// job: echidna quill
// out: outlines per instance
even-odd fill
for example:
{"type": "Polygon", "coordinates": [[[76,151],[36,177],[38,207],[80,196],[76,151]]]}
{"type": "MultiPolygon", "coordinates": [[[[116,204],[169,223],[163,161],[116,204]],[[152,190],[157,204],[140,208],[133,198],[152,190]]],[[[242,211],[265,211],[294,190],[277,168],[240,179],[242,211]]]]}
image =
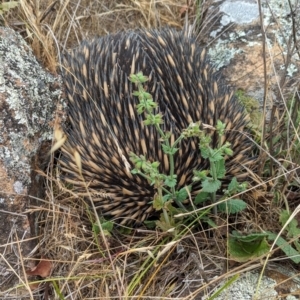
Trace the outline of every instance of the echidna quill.
{"type": "MultiPolygon", "coordinates": [[[[229,141],[234,154],[226,160],[227,179],[235,175],[241,179],[246,175],[242,167],[250,162],[249,153],[251,145],[246,135],[242,133],[245,129],[247,122],[243,108],[226,86],[219,74],[215,72],[207,60],[205,52],[197,43],[194,37],[184,31],[177,31],[170,29],[162,30],[138,30],[115,34],[84,42],[76,49],[64,57],[64,67],[63,76],[69,108],[69,123],[65,130],[67,140],[62,147],[59,163],[64,181],[72,184],[74,192],[84,196],[88,187],[96,206],[104,216],[109,216],[120,223],[133,222],[142,222],[154,212],[151,202],[155,191],[148,181],[140,176],[131,174],[130,169],[134,167],[129,158],[129,152],[145,156],[149,161],[160,161],[160,171],[168,175],[169,164],[163,153],[158,134],[153,126],[143,125],[144,115],[138,115],[136,107],[139,99],[131,94],[137,87],[129,81],[129,75],[140,71],[150,78],[145,87],[158,105],[157,111],[162,113],[164,122],[162,129],[173,133],[175,139],[192,122],[200,121],[205,124],[215,126],[218,119],[226,124],[226,134],[223,142],[229,141]],[[83,173],[79,174],[74,154],[75,152],[80,155],[83,173]]],[[[208,168],[208,162],[201,158],[197,139],[190,138],[182,141],[179,150],[175,156],[175,169],[177,176],[178,189],[192,183],[193,171],[208,168]]],[[[195,194],[201,188],[199,184],[192,187],[195,194]]],[[[217,143],[216,137],[212,140],[217,143]]]]}

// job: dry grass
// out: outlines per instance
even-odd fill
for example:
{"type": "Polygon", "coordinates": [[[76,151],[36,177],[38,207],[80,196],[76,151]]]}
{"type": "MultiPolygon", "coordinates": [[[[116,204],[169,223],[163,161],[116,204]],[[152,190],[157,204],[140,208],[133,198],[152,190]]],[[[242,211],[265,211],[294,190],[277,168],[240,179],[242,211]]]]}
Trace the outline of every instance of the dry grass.
{"type": "MultiPolygon", "coordinates": [[[[34,257],[41,256],[51,261],[51,275],[42,280],[37,276],[40,288],[31,290],[26,276],[20,271],[21,286],[9,292],[10,297],[17,299],[40,299],[41,295],[46,299],[198,299],[202,296],[212,295],[217,285],[222,279],[261,267],[259,257],[241,265],[233,264],[226,255],[227,243],[226,237],[232,228],[247,232],[265,230],[277,233],[282,229],[278,219],[282,206],[292,211],[299,203],[298,188],[300,183],[297,156],[294,145],[299,142],[298,128],[292,128],[293,140],[288,138],[270,142],[275,136],[284,136],[287,130],[286,122],[281,116],[286,115],[287,107],[280,112],[273,114],[259,148],[261,151],[259,175],[253,175],[253,185],[247,195],[248,209],[235,220],[229,228],[228,220],[218,220],[219,228],[212,229],[194,230],[183,226],[174,234],[143,228],[132,230],[121,228],[115,229],[112,234],[102,231],[96,234],[94,230],[99,221],[94,211],[92,201],[88,205],[70,191],[62,190],[54,174],[52,159],[46,178],[46,199],[30,210],[37,212],[39,242],[31,257],[21,262],[24,269],[34,257]]],[[[51,72],[56,72],[60,59],[59,52],[79,43],[84,38],[137,27],[158,27],[166,25],[179,28],[183,26],[184,11],[189,10],[189,16],[192,20],[197,12],[194,4],[186,5],[186,1],[162,0],[126,0],[122,1],[100,0],[91,1],[81,0],[66,1],[40,0],[29,1],[20,0],[19,9],[10,11],[5,21],[21,32],[31,45],[35,54],[51,72]]],[[[201,27],[209,30],[213,25],[213,18],[207,15],[201,27]]],[[[284,80],[278,91],[284,95],[284,80]]],[[[202,7],[207,7],[210,2],[204,2],[202,7]]],[[[299,95],[295,93],[295,99],[299,100],[299,95]]],[[[205,8],[202,12],[205,17],[205,8]]]]}
{"type": "Polygon", "coordinates": [[[185,8],[185,1],[159,0],[151,1],[147,0],[141,1],[128,0],[122,1],[99,0],[91,1],[78,0],[74,1],[59,1],[47,0],[41,1],[37,0],[31,1],[20,0],[20,4],[17,17],[15,18],[15,10],[12,10],[6,18],[12,26],[19,29],[27,38],[33,49],[36,56],[43,61],[45,66],[49,68],[51,71],[55,71],[58,63],[57,55],[60,51],[80,43],[84,38],[96,36],[101,36],[105,34],[136,27],[143,27],[147,28],[164,26],[181,27],[183,22],[181,15],[185,8]]]}
{"type": "Polygon", "coordinates": [[[42,279],[40,288],[47,297],[51,297],[55,294],[53,282],[57,282],[60,294],[77,299],[153,299],[154,296],[163,299],[174,298],[193,299],[193,295],[204,295],[211,292],[212,287],[225,277],[221,276],[226,265],[226,258],[222,257],[225,251],[226,243],[221,234],[217,237],[208,229],[195,233],[191,229],[182,227],[176,235],[156,230],[150,230],[145,227],[140,227],[134,230],[123,226],[117,228],[111,233],[100,230],[100,233],[95,233],[94,229],[99,223],[98,216],[93,209],[93,201],[88,205],[70,191],[59,192],[62,187],[51,175],[54,171],[50,169],[48,175],[48,194],[46,204],[39,208],[32,208],[40,211],[38,228],[41,237],[38,247],[39,255],[53,261],[50,283],[42,279]],[[214,279],[217,275],[218,279],[214,279]]]}

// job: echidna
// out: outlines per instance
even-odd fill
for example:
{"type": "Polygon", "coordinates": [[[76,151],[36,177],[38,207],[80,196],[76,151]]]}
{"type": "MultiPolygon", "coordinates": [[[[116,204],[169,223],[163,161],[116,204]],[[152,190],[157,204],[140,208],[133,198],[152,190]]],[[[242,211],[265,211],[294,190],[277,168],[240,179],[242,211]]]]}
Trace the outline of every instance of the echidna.
{"type": "MultiPolygon", "coordinates": [[[[158,111],[162,113],[164,122],[162,126],[164,131],[170,131],[176,138],[190,123],[199,121],[214,126],[219,119],[226,124],[226,135],[223,142],[229,141],[235,154],[226,161],[227,175],[243,177],[243,166],[250,161],[249,154],[250,144],[245,134],[241,133],[247,123],[243,108],[208,62],[204,51],[197,43],[194,37],[184,31],[170,29],[162,30],[138,30],[115,34],[84,42],[76,49],[64,57],[64,69],[63,74],[69,106],[69,125],[66,130],[67,142],[63,145],[59,162],[64,179],[73,185],[74,191],[81,195],[86,195],[86,185],[102,215],[108,215],[122,223],[129,221],[144,221],[153,211],[152,202],[155,192],[146,179],[130,173],[130,168],[134,167],[129,158],[130,152],[145,156],[149,161],[160,161],[160,171],[168,175],[169,167],[168,160],[162,152],[160,139],[154,127],[143,125],[144,115],[138,115],[136,107],[139,99],[131,94],[136,88],[129,80],[129,75],[140,71],[149,78],[146,88],[158,105],[158,111]],[[80,155],[82,163],[82,176],[79,174],[74,155],[75,150],[80,155]]],[[[194,170],[208,168],[208,163],[201,158],[197,139],[187,139],[182,141],[180,148],[175,157],[175,170],[177,175],[178,189],[191,184],[194,170]]],[[[200,189],[199,185],[193,188],[196,193],[200,189]]]]}

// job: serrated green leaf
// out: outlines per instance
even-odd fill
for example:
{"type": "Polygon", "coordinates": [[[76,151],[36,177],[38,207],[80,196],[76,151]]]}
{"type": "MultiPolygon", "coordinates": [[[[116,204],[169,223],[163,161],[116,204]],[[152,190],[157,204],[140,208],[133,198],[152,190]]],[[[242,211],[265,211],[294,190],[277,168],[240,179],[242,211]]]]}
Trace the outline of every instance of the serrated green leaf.
{"type": "MultiPolygon", "coordinates": [[[[147,92],[143,92],[143,94],[142,94],[144,99],[148,100],[152,99],[152,95],[151,94],[147,92]]],[[[153,102],[151,101],[152,102],[147,102],[149,103],[153,102]]]]}
{"type": "Polygon", "coordinates": [[[206,170],[198,171],[194,170],[193,172],[194,174],[193,181],[201,181],[206,179],[207,177],[208,171],[206,170]]]}
{"type": "MultiPolygon", "coordinates": [[[[111,235],[110,234],[110,233],[113,229],[114,224],[112,223],[114,222],[108,221],[101,221],[101,226],[105,236],[111,235]]],[[[94,223],[92,227],[93,232],[97,234],[99,234],[101,230],[100,229],[99,225],[96,223],[94,223]]]]}
{"type": "Polygon", "coordinates": [[[248,204],[244,201],[240,199],[229,199],[228,201],[218,204],[218,211],[227,213],[228,214],[232,214],[237,213],[246,209],[247,205],[248,204]]]}
{"type": "Polygon", "coordinates": [[[217,175],[216,173],[218,179],[220,179],[224,178],[225,174],[226,174],[225,163],[225,161],[223,157],[221,160],[215,162],[216,171],[217,175]]]}
{"type": "Polygon", "coordinates": [[[232,178],[232,179],[228,186],[228,190],[231,194],[231,192],[235,192],[237,189],[239,184],[238,183],[236,177],[232,178]]]}
{"type": "Polygon", "coordinates": [[[223,159],[223,155],[222,155],[221,151],[220,151],[217,149],[213,149],[211,152],[211,154],[209,158],[210,162],[215,162],[219,161],[223,159]]]}
{"type": "Polygon", "coordinates": [[[201,155],[204,159],[208,159],[210,156],[210,150],[208,148],[204,148],[202,149],[201,147],[201,155]]]}
{"type": "Polygon", "coordinates": [[[163,124],[163,122],[161,114],[151,115],[153,114],[147,114],[146,116],[146,120],[144,120],[144,124],[147,125],[163,124]]]}
{"type": "Polygon", "coordinates": [[[219,131],[225,132],[224,131],[226,127],[226,124],[221,121],[222,120],[217,120],[216,130],[219,131]]]}
{"type": "Polygon", "coordinates": [[[174,173],[171,177],[171,175],[166,177],[165,182],[164,180],[165,185],[166,185],[171,188],[176,186],[177,182],[177,175],[175,174],[174,173]]]}
{"type": "Polygon", "coordinates": [[[194,204],[197,205],[206,201],[210,199],[209,198],[210,193],[205,192],[201,192],[195,197],[194,204]]]}
{"type": "Polygon", "coordinates": [[[217,180],[213,180],[212,178],[206,178],[202,183],[202,192],[214,193],[215,192],[221,187],[221,181],[217,180]]]}
{"type": "Polygon", "coordinates": [[[232,156],[233,155],[233,151],[229,148],[224,148],[224,153],[229,156],[232,156]]]}
{"type": "Polygon", "coordinates": [[[160,164],[161,163],[154,161],[156,162],[151,163],[151,166],[155,169],[157,169],[160,164]]]}
{"type": "Polygon", "coordinates": [[[170,155],[174,155],[179,149],[180,148],[173,148],[170,146],[163,144],[162,143],[163,152],[166,154],[170,155]]]}
{"type": "Polygon", "coordinates": [[[101,225],[103,230],[106,230],[110,232],[113,230],[114,223],[110,221],[104,221],[106,222],[102,222],[101,225]]]}
{"type": "Polygon", "coordinates": [[[164,203],[172,199],[172,195],[170,194],[165,194],[163,197],[163,203],[164,203]]]}
{"type": "Polygon", "coordinates": [[[182,202],[187,199],[188,195],[188,190],[190,193],[191,189],[191,186],[187,186],[183,188],[182,188],[177,192],[176,193],[176,200],[180,201],[181,202],[182,202]]]}

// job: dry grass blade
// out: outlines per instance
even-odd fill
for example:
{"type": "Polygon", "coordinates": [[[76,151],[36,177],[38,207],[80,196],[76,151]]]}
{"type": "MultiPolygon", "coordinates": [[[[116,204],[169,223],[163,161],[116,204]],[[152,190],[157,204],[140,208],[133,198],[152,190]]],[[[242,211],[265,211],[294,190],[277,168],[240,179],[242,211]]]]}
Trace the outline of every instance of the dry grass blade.
{"type": "MultiPolygon", "coordinates": [[[[54,136],[56,140],[51,150],[51,159],[46,176],[42,171],[38,174],[45,177],[46,199],[37,199],[37,205],[31,207],[27,212],[37,214],[36,222],[38,245],[25,260],[13,228],[6,244],[1,245],[0,258],[17,279],[18,285],[1,293],[5,299],[40,299],[41,295],[49,299],[194,299],[209,298],[218,288],[221,282],[237,274],[241,274],[262,268],[261,260],[266,258],[264,268],[271,262],[282,259],[282,253],[275,240],[267,256],[258,257],[242,264],[237,264],[229,259],[227,239],[234,229],[246,234],[271,231],[278,233],[277,238],[284,237],[291,246],[296,238],[290,238],[287,229],[288,225],[296,219],[300,225],[299,211],[300,191],[299,164],[300,127],[299,114],[299,72],[293,73],[292,86],[288,80],[288,71],[295,57],[299,58],[299,22],[296,17],[299,11],[294,2],[286,0],[291,12],[285,18],[285,24],[292,20],[291,32],[287,35],[277,22],[275,11],[259,2],[263,51],[263,58],[256,61],[254,65],[240,76],[246,81],[258,68],[264,71],[263,114],[267,114],[266,99],[278,98],[280,105],[273,106],[270,120],[265,116],[256,136],[247,138],[261,154],[254,170],[237,162],[242,174],[252,178],[247,190],[233,197],[246,197],[248,208],[236,216],[219,216],[214,227],[199,221],[195,230],[184,225],[165,232],[143,228],[136,230],[120,226],[111,231],[106,228],[107,223],[99,217],[93,198],[101,193],[90,188],[96,176],[106,174],[98,165],[93,165],[95,171],[88,182],[83,179],[83,165],[86,158],[77,150],[81,147],[73,147],[74,168],[82,179],[83,195],[75,191],[76,182],[62,185],[61,175],[55,165],[55,160],[61,156],[55,152],[68,142],[62,130],[55,130],[54,136]],[[284,33],[281,42],[275,41],[275,51],[268,42],[272,38],[264,24],[264,16],[268,10],[278,27],[278,33],[284,33]],[[283,209],[291,212],[288,222],[283,226],[278,222],[283,209]],[[42,258],[35,271],[27,271],[33,262],[32,256],[42,258]],[[6,258],[10,251],[15,251],[18,260],[14,266],[6,258]],[[271,86],[273,77],[276,87],[271,86]]],[[[56,73],[58,65],[63,70],[59,53],[75,48],[84,39],[134,28],[157,28],[170,27],[181,28],[185,24],[187,35],[196,32],[201,43],[208,47],[230,31],[234,25],[229,25],[221,32],[216,32],[215,39],[208,36],[218,25],[221,17],[218,6],[214,6],[212,1],[160,0],[93,0],[57,1],[49,0],[19,0],[19,7],[8,11],[5,22],[15,28],[24,36],[38,58],[50,72],[56,73]],[[192,27],[187,26],[186,19],[194,19],[192,27]]],[[[122,166],[129,175],[131,166],[121,146],[122,141],[118,134],[114,134],[111,126],[109,135],[115,137],[109,147],[115,146],[122,162],[122,166]]],[[[179,214],[174,218],[188,217],[216,205],[209,204],[196,211],[179,214]]],[[[82,139],[90,144],[90,128],[82,130],[87,135],[82,139]]],[[[112,165],[112,155],[106,158],[102,152],[106,166],[112,165]]],[[[171,55],[167,64],[176,65],[171,55]]],[[[122,202],[118,210],[127,213],[122,202]]],[[[217,91],[219,87],[216,81],[211,90],[217,91]]],[[[16,212],[10,212],[12,216],[24,216],[16,212]]],[[[107,117],[99,108],[99,115],[107,117]]],[[[103,89],[108,94],[107,83],[103,89]]],[[[109,204],[116,199],[108,199],[109,204]]],[[[128,188],[124,193],[131,194],[128,188]]],[[[183,74],[176,75],[177,80],[183,74]]],[[[133,208],[139,208],[134,202],[133,208]]],[[[227,202],[229,198],[221,201],[227,202]]]]}

